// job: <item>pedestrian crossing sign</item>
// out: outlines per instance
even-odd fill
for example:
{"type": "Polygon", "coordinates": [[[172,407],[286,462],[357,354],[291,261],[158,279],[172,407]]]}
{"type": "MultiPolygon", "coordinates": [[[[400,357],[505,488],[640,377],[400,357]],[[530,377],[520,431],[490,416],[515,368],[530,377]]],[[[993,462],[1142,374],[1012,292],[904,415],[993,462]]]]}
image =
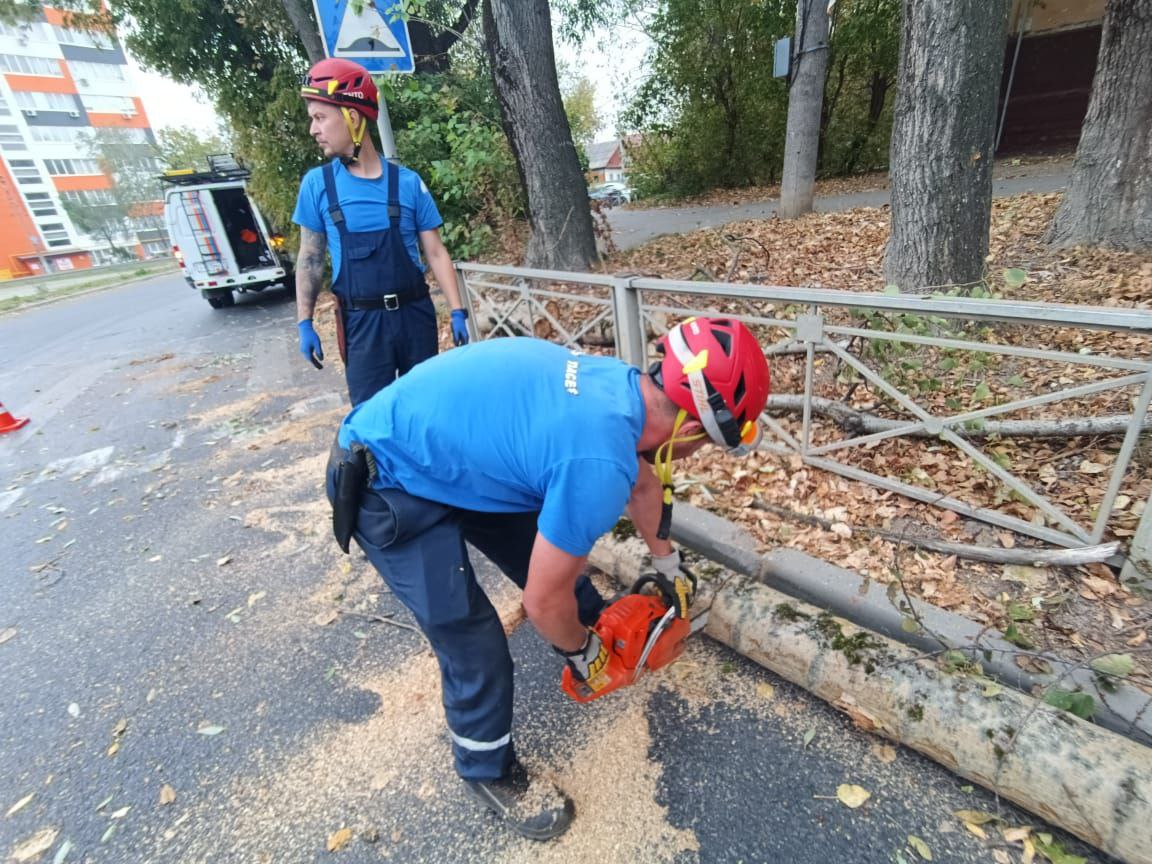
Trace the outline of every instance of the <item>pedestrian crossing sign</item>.
{"type": "Polygon", "coordinates": [[[374,73],[412,73],[415,67],[406,19],[403,15],[403,0],[313,0],[326,55],[331,58],[342,58],[352,60],[374,73]]]}

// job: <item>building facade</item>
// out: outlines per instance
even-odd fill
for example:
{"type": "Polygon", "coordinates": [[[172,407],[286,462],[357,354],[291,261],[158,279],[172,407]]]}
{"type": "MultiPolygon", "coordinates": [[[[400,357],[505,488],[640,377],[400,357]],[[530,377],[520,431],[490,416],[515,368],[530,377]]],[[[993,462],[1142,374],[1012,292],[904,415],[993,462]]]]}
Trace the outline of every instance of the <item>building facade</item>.
{"type": "Polygon", "coordinates": [[[96,266],[129,254],[141,259],[168,254],[168,240],[156,217],[160,189],[155,190],[157,201],[138,204],[130,217],[108,230],[86,234],[69,215],[65,204],[83,205],[90,214],[102,206],[114,206],[113,179],[91,152],[90,138],[103,129],[124,129],[116,138],[143,146],[156,143],[143,104],[134,88],[124,52],[116,37],[70,27],[63,12],[47,6],[37,21],[0,26],[0,280],[96,266]]]}

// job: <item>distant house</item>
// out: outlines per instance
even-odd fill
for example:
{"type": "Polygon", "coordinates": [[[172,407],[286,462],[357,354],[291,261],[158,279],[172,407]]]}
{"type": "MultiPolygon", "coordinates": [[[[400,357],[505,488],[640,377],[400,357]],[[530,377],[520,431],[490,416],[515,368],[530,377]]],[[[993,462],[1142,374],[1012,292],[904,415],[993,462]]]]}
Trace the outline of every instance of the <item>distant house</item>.
{"type": "Polygon", "coordinates": [[[1075,145],[1087,110],[1100,42],[1106,0],[1015,0],[1011,11],[998,110],[999,150],[1003,151],[1075,145]]]}
{"type": "Polygon", "coordinates": [[[620,139],[593,143],[587,147],[586,152],[588,163],[587,179],[590,185],[613,181],[620,182],[626,182],[627,170],[623,145],[620,139]]]}

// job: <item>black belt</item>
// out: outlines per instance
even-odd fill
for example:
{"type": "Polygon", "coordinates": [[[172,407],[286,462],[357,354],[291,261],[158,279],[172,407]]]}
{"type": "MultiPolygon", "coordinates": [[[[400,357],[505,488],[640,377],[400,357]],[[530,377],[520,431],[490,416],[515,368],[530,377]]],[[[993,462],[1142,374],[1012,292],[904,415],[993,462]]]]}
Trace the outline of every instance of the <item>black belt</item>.
{"type": "Polygon", "coordinates": [[[429,296],[429,290],[426,286],[415,291],[396,293],[373,297],[360,297],[350,298],[342,302],[343,308],[355,310],[376,310],[381,309],[392,311],[399,309],[401,305],[413,302],[429,296]]]}

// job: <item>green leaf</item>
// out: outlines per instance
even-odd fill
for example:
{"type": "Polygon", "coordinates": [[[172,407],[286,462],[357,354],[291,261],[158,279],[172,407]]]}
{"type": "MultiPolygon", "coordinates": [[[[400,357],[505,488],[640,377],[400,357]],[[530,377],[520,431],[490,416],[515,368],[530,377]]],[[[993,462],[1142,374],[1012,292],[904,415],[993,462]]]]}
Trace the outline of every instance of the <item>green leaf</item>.
{"type": "Polygon", "coordinates": [[[1026,383],[1022,377],[1018,375],[1013,375],[1008,379],[1007,383],[1015,387],[1023,387],[1026,383]]]}
{"type": "Polygon", "coordinates": [[[1035,646],[1024,634],[1020,632],[1015,623],[1008,626],[1004,633],[1004,639],[1009,642],[1027,650],[1035,646]]]}
{"type": "Polygon", "coordinates": [[[916,633],[920,631],[920,626],[914,618],[906,616],[902,618],[901,625],[901,630],[906,633],[916,633]]]}
{"type": "Polygon", "coordinates": [[[1068,711],[1076,716],[1086,720],[1091,718],[1095,709],[1094,699],[1086,693],[1068,691],[1058,688],[1053,688],[1045,693],[1044,702],[1057,708],[1068,711]]]}
{"type": "Polygon", "coordinates": [[[921,838],[915,835],[908,835],[907,840],[910,847],[915,850],[918,855],[925,861],[933,861],[932,853],[926,842],[921,838]]]}
{"type": "Polygon", "coordinates": [[[980,401],[987,401],[991,396],[991,392],[986,383],[982,381],[973,391],[972,395],[975,400],[980,401]]]}
{"type": "Polygon", "coordinates": [[[1086,864],[1086,859],[1080,856],[1072,855],[1064,851],[1063,847],[1057,842],[1044,843],[1037,839],[1035,845],[1038,851],[1050,860],[1051,864],[1086,864]]]}
{"type": "Polygon", "coordinates": [[[816,728],[810,728],[804,733],[803,740],[803,747],[807,748],[814,738],[816,734],[816,728]]]}
{"type": "Polygon", "coordinates": [[[1025,622],[1034,620],[1035,612],[1031,605],[1026,603],[1013,603],[1009,605],[1008,612],[1009,617],[1014,621],[1021,621],[1025,622]]]}
{"type": "Polygon", "coordinates": [[[894,296],[899,296],[901,292],[899,286],[895,284],[886,284],[883,290],[883,295],[894,296]]]}
{"type": "Polygon", "coordinates": [[[1093,659],[1090,664],[1093,670],[1103,675],[1119,678],[1127,677],[1134,669],[1134,660],[1130,654],[1111,654],[1093,659]]]}
{"type": "Polygon", "coordinates": [[[1010,287],[1019,287],[1027,281],[1027,274],[1024,270],[1016,268],[1011,268],[1003,270],[1003,277],[1006,284],[1010,287]]]}
{"type": "Polygon", "coordinates": [[[52,860],[52,864],[63,864],[71,850],[73,845],[71,841],[67,839],[60,846],[52,860]]]}

